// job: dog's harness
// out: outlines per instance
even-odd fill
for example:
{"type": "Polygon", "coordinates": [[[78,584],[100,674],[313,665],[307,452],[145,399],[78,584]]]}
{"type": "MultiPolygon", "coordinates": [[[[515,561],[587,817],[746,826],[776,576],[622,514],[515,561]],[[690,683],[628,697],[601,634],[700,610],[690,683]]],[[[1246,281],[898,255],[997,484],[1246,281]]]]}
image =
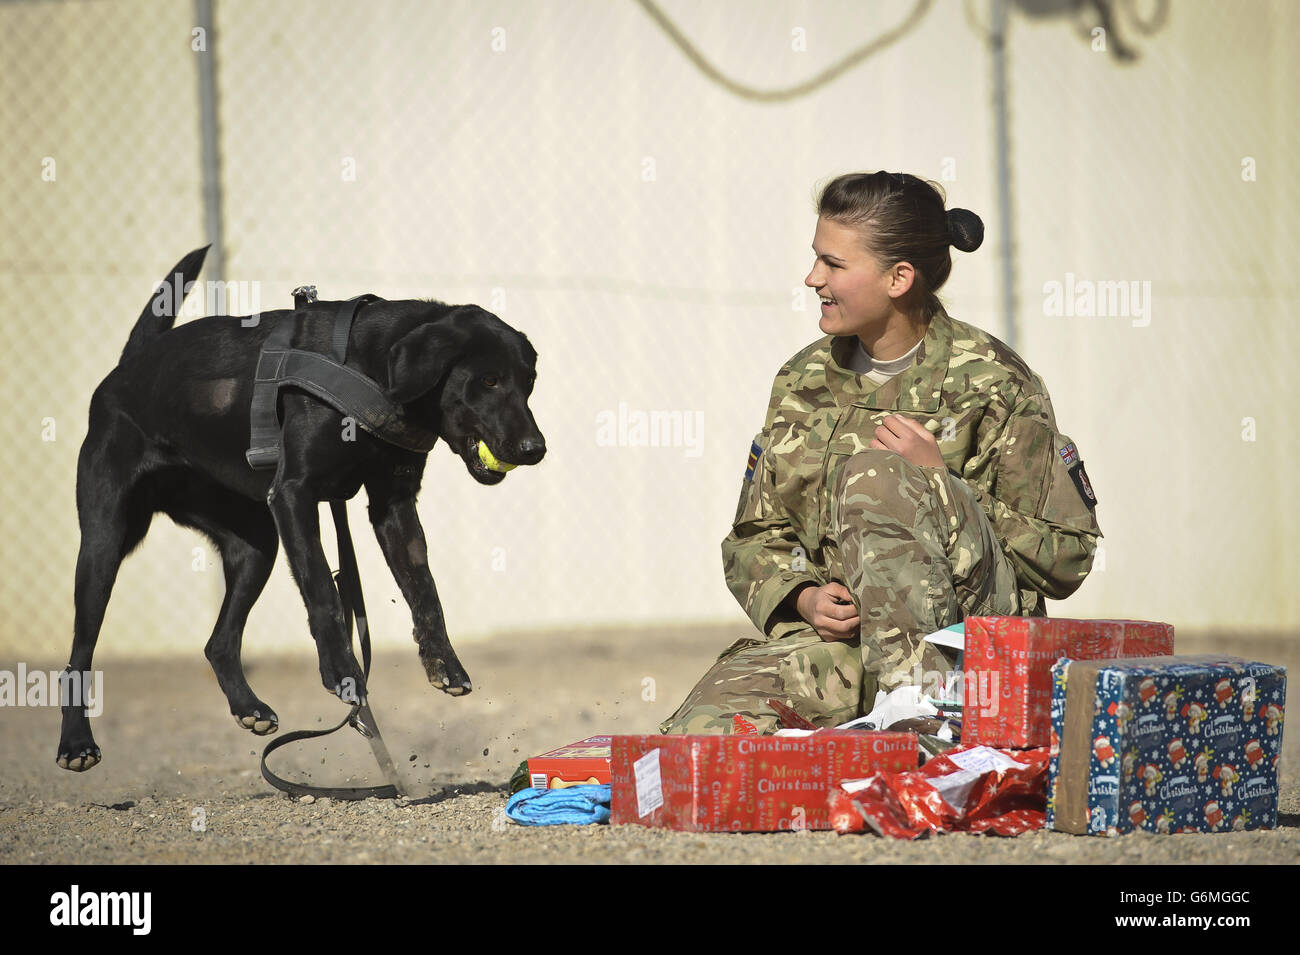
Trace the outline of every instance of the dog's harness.
{"type": "Polygon", "coordinates": [[[351,328],[357,310],[377,296],[364,295],[339,303],[334,316],[330,354],[290,347],[296,323],[293,319],[307,312],[323,310],[325,303],[317,303],[315,286],[305,286],[294,290],[295,310],[292,317],[278,316],[262,347],[257,364],[250,415],[250,445],[245,456],[253,469],[275,468],[279,462],[281,430],[277,412],[279,389],[289,386],[305,390],[354,420],[362,429],[391,444],[422,454],[431,451],[437,436],[411,421],[373,379],[345,365],[351,328]]]}
{"type": "MultiPolygon", "coordinates": [[[[298,316],[309,310],[319,310],[314,286],[294,289],[295,309],[293,316],[280,316],[263,344],[257,365],[250,416],[250,446],[245,456],[253,469],[278,467],[281,450],[281,431],[277,411],[279,390],[287,385],[305,390],[347,415],[370,434],[408,450],[428,453],[437,437],[409,420],[373,379],[345,366],[352,322],[358,309],[376,296],[362,295],[339,304],[334,315],[330,355],[290,347],[298,316]]],[[[324,730],[303,730],[287,733],[266,744],[261,761],[262,775],[271,785],[291,795],[325,797],[346,800],[405,797],[406,793],[368,702],[354,702],[350,711],[339,724],[324,730]],[[274,774],[266,763],[271,751],[290,743],[329,735],[350,724],[367,740],[389,784],[370,787],[322,787],[292,782],[274,774]]],[[[344,610],[349,645],[355,623],[362,654],[364,679],[369,680],[371,653],[368,623],[344,500],[329,501],[338,543],[340,568],[334,579],[344,610]]]]}

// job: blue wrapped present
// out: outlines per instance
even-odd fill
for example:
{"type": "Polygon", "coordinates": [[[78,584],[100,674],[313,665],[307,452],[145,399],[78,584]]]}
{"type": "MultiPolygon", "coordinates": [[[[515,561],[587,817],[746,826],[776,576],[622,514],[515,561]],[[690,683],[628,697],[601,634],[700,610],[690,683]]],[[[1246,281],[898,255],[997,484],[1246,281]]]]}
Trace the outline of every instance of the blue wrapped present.
{"type": "Polygon", "coordinates": [[[1061,660],[1054,666],[1047,827],[1072,833],[1116,835],[1141,828],[1155,833],[1205,832],[1276,827],[1278,802],[1278,762],[1281,751],[1286,687],[1286,668],[1220,655],[1197,655],[1098,660],[1061,660]]]}

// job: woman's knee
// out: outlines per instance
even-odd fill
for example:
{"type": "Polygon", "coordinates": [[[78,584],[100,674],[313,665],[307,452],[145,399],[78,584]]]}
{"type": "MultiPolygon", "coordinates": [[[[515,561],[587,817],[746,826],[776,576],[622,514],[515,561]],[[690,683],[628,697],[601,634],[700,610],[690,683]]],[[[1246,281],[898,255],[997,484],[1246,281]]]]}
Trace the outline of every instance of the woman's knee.
{"type": "Polygon", "coordinates": [[[884,521],[914,527],[924,516],[941,510],[941,503],[936,497],[936,479],[943,479],[943,470],[914,465],[896,452],[880,449],[869,449],[849,455],[840,470],[832,498],[832,509],[843,519],[856,520],[869,519],[874,523],[884,521]]]}
{"type": "Polygon", "coordinates": [[[788,637],[739,649],[719,659],[696,685],[676,712],[659,726],[661,733],[733,734],[737,729],[734,719],[737,714],[765,735],[780,727],[779,715],[766,702],[773,697],[792,706],[801,715],[819,725],[834,725],[856,715],[861,698],[862,676],[858,643],[826,643],[810,628],[788,637]]]}

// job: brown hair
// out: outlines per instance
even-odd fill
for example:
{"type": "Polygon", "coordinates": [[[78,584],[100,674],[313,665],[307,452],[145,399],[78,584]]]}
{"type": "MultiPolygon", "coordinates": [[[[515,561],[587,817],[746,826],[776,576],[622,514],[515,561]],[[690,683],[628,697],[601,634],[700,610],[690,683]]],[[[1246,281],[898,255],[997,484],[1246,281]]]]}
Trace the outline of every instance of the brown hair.
{"type": "Polygon", "coordinates": [[[909,174],[880,171],[873,173],[855,173],[838,176],[823,187],[817,201],[818,216],[860,229],[864,244],[883,270],[905,260],[915,268],[914,294],[922,299],[925,316],[929,320],[941,305],[936,293],[946,282],[951,272],[950,244],[965,252],[974,252],[983,241],[984,227],[981,218],[967,209],[944,210],[946,196],[941,186],[909,174]]]}

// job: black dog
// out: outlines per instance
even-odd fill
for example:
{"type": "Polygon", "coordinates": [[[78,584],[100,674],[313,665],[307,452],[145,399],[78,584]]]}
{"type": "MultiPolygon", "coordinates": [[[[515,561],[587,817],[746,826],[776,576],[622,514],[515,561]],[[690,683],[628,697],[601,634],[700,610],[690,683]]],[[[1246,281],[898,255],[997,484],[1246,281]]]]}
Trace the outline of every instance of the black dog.
{"type": "MultiPolygon", "coordinates": [[[[281,455],[278,471],[254,470],[247,464],[254,372],[262,345],[275,321],[303,321],[299,334],[327,350],[332,328],[280,310],[254,318],[210,316],[172,328],[183,292],[168,309],[157,296],[138,318],[120,360],[91,397],[88,432],[78,460],[77,499],[81,536],[75,583],[75,628],[69,670],[87,673],[120,562],[142,541],[157,511],[210,537],[222,556],[226,595],[205,652],[238,724],[262,736],[278,729],[278,716],[250,690],[241,665],[241,641],[247,616],[270,575],[280,539],[304,600],[324,686],[353,702],[365,700],[365,680],[350,647],[348,620],[319,539],[318,506],[322,500],[346,500],[366,488],[369,517],[390,569],[411,609],[419,655],[431,684],[454,696],[471,692],[471,683],[449,642],[415,503],[428,453],[406,450],[349,425],[342,412],[300,389],[280,391],[281,455]]],[[[545,443],[527,403],[535,381],[536,352],[525,336],[478,306],[376,299],[361,305],[352,327],[346,365],[375,381],[411,424],[445,440],[480,484],[496,484],[505,476],[479,460],[480,440],[502,464],[536,464],[545,455],[545,443]]],[[[57,764],[82,772],[101,761],[84,707],[65,701],[57,764]]],[[[166,280],[187,291],[207,252],[201,248],[180,261],[166,280]]]]}

